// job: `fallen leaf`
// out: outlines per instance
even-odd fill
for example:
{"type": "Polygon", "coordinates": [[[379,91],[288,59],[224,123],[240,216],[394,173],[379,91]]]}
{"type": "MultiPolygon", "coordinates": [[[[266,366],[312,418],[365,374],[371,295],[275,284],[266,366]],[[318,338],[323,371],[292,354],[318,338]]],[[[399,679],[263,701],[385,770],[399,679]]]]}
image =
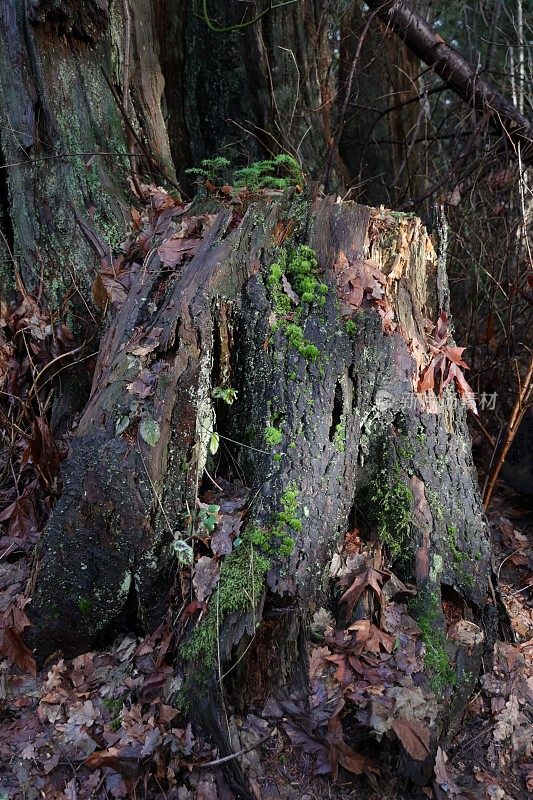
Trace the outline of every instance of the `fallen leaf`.
{"type": "Polygon", "coordinates": [[[219,580],[220,566],[216,560],[204,555],[195,563],[193,574],[193,583],[198,601],[202,602],[208,599],[219,580]]]}
{"type": "Polygon", "coordinates": [[[155,447],[160,437],[160,427],[158,421],[151,419],[146,419],[141,421],[139,428],[139,432],[144,441],[151,447],[155,447]]]}
{"type": "Polygon", "coordinates": [[[416,760],[424,761],[430,753],[430,732],[428,727],[419,720],[415,720],[402,718],[396,718],[392,724],[392,728],[398,737],[406,751],[416,760]]]}
{"type": "Polygon", "coordinates": [[[380,572],[372,567],[368,567],[365,571],[356,576],[352,583],[342,596],[339,602],[346,603],[346,619],[349,621],[355,604],[358,600],[363,592],[367,587],[371,587],[379,597],[385,573],[380,572]]]}

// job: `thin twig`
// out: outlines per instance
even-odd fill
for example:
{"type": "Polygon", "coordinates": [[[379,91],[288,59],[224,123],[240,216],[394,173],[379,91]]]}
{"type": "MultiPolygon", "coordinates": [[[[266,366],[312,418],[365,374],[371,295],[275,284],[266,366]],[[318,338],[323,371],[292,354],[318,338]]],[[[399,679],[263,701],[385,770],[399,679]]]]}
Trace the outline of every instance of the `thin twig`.
{"type": "Polygon", "coordinates": [[[347,109],[351,93],[356,67],[358,63],[362,47],[370,26],[378,11],[373,11],[367,18],[358,40],[351,66],[340,116],[335,136],[330,146],[325,169],[324,186],[326,194],[328,192],[335,155],[337,151],[342,131],[344,127],[347,109]]]}
{"type": "Polygon", "coordinates": [[[483,505],[485,510],[488,508],[494,489],[497,480],[520,425],[528,404],[531,395],[533,391],[533,353],[532,353],[528,369],[521,388],[517,396],[508,425],[505,440],[496,462],[488,479],[483,498],[483,505]]]}
{"type": "Polygon", "coordinates": [[[275,735],[276,731],[275,728],[266,736],[261,739],[256,743],[244,749],[225,757],[201,764],[195,764],[194,766],[198,768],[210,768],[233,760],[257,748],[262,744],[275,735]]]}

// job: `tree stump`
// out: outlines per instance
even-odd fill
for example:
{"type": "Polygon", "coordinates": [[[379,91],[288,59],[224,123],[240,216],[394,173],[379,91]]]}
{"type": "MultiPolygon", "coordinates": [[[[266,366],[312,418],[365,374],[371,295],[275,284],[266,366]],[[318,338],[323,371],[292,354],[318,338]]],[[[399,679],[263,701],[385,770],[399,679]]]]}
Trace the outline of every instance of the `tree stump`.
{"type": "MultiPolygon", "coordinates": [[[[126,617],[141,632],[162,624],[170,602],[176,641],[176,669],[184,679],[180,702],[224,750],[227,744],[218,720],[220,687],[241,707],[263,703],[271,693],[279,697],[307,686],[310,640],[321,612],[327,614],[326,639],[377,629],[379,617],[394,598],[412,599],[403,611],[418,620],[418,653],[426,656],[417,678],[433,708],[424,724],[431,734],[428,755],[439,739],[449,717],[459,714],[477,677],[482,639],[479,628],[489,572],[489,544],[472,466],[465,406],[453,383],[471,403],[459,365],[462,361],[447,332],[445,269],[430,237],[418,218],[324,198],[312,202],[303,195],[274,192],[268,197],[248,198],[244,207],[210,203],[191,207],[173,200],[151,217],[143,263],[129,262],[131,289],[112,317],[100,348],[90,399],[73,435],[68,458],[62,466],[63,490],[42,539],[28,640],[40,660],[54,652],[79,653],[113,633],[126,617]],[[371,558],[377,577],[357,589],[371,558]]],[[[391,636],[387,640],[374,651],[392,654],[391,636]]],[[[425,760],[418,754],[411,772],[414,777],[425,760]]],[[[394,652],[403,652],[400,634],[394,652]]]]}

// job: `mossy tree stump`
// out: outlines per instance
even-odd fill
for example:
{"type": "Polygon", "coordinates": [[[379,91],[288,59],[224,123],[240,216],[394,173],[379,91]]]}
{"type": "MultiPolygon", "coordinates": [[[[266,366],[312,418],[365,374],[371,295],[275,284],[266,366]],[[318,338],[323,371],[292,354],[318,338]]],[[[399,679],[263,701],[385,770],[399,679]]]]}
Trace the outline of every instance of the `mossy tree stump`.
{"type": "Polygon", "coordinates": [[[305,685],[308,624],[313,610],[331,605],[329,563],[347,531],[357,527],[363,540],[383,545],[399,578],[416,586],[418,593],[413,609],[426,642],[428,681],[439,682],[457,683],[454,703],[440,706],[438,738],[448,713],[457,714],[475,680],[481,652],[447,642],[443,599],[462,617],[476,624],[482,616],[489,570],[489,544],[479,505],[463,405],[450,385],[439,405],[433,393],[416,393],[421,372],[431,359],[426,320],[436,320],[447,304],[446,274],[429,235],[417,218],[324,198],[312,202],[290,192],[251,202],[238,226],[231,209],[222,206],[192,260],[178,270],[164,269],[156,249],[192,211],[178,209],[138,272],[126,300],[102,340],[90,400],[78,424],[63,471],[63,491],[43,536],[29,639],[40,659],[59,649],[69,654],[81,652],[114,630],[126,613],[141,631],[161,624],[170,601],[178,615],[177,668],[185,677],[185,696],[195,720],[225,746],[218,719],[218,675],[239,664],[225,684],[228,694],[243,705],[266,694],[305,685]],[[218,588],[201,614],[183,615],[192,598],[189,582],[175,579],[191,569],[177,563],[175,540],[187,538],[184,520],[204,490],[220,483],[247,487],[239,545],[221,559],[218,588]],[[144,369],[153,376],[153,390],[138,404],[128,389],[144,369]],[[269,653],[265,664],[245,654],[253,636],[255,653],[269,653]],[[214,432],[223,446],[213,455],[210,450],[214,432]],[[220,399],[222,391],[233,390],[231,405],[220,399]]]}

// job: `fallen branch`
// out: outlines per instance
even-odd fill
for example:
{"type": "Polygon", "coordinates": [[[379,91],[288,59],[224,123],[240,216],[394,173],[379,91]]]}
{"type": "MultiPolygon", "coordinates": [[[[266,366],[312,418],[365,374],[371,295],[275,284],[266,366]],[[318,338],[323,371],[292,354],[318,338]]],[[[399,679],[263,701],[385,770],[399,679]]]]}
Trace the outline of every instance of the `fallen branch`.
{"type": "Polygon", "coordinates": [[[533,163],[533,126],[515,105],[490,84],[479,76],[477,69],[460,54],[446,43],[427,21],[402,0],[368,0],[368,6],[402,39],[412,52],[432,68],[448,85],[457,94],[474,109],[484,114],[488,113],[491,123],[498,131],[507,135],[516,148],[521,144],[522,152],[522,159],[525,164],[533,163]]]}

